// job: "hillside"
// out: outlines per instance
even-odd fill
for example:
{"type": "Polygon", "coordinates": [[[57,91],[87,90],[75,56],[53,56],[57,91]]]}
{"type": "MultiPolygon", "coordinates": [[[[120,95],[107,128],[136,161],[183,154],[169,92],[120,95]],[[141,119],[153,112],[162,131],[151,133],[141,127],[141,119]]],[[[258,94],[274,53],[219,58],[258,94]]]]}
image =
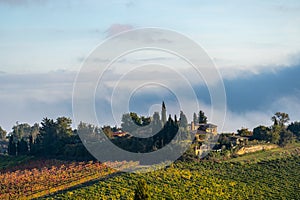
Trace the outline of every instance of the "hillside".
{"type": "Polygon", "coordinates": [[[289,157],[295,155],[295,156],[299,156],[300,154],[300,143],[296,143],[288,145],[287,146],[283,148],[279,147],[273,148],[275,146],[270,144],[271,148],[267,150],[262,150],[255,152],[248,153],[241,156],[236,157],[229,160],[226,162],[237,162],[242,164],[245,163],[255,163],[259,162],[264,161],[276,160],[277,159],[289,157]]]}
{"type": "MultiPolygon", "coordinates": [[[[198,162],[194,161],[186,162],[177,162],[165,169],[145,174],[137,174],[115,173],[115,171],[107,168],[98,162],[79,162],[55,160],[40,160],[33,157],[20,156],[18,157],[0,156],[0,184],[1,182],[0,195],[1,199],[30,199],[35,198],[46,199],[132,199],[137,182],[142,179],[146,179],[150,192],[150,196],[154,199],[193,199],[197,198],[206,199],[247,199],[276,198],[297,199],[299,195],[300,184],[300,143],[294,143],[283,148],[279,147],[267,150],[250,153],[223,161],[217,161],[205,160],[198,162]]],[[[122,165],[125,163],[118,163],[122,165]]]]}
{"type": "Polygon", "coordinates": [[[54,196],[48,197],[50,199],[132,199],[134,195],[134,190],[138,180],[145,179],[149,187],[150,195],[153,199],[245,199],[272,199],[276,198],[297,199],[300,194],[300,157],[299,144],[295,144],[284,148],[278,148],[266,151],[262,151],[249,154],[223,162],[214,162],[210,161],[196,162],[179,162],[166,169],[144,174],[124,174],[93,184],[93,185],[74,190],[70,190],[54,196]]]}

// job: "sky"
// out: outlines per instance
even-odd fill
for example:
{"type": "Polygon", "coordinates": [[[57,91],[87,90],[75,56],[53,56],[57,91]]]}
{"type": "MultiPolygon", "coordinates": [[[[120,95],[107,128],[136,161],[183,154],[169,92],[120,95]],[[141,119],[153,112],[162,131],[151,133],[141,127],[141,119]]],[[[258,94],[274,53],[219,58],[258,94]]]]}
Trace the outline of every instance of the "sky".
{"type": "MultiPolygon", "coordinates": [[[[151,27],[157,27],[176,31],[187,36],[200,45],[207,53],[221,73],[227,98],[227,113],[223,131],[234,131],[241,127],[247,127],[251,129],[260,124],[270,125],[270,119],[275,112],[280,111],[289,113],[292,120],[300,120],[300,86],[298,77],[300,70],[300,2],[296,0],[281,1],[277,0],[213,1],[139,1],[109,1],[75,0],[71,1],[45,0],[0,0],[0,108],[1,112],[0,125],[9,131],[16,121],[29,123],[40,122],[43,117],[56,118],[60,116],[73,116],[72,103],[72,95],[75,78],[87,56],[102,42],[108,38],[118,33],[136,28],[151,27]]],[[[133,94],[128,104],[131,109],[142,114],[147,114],[154,109],[158,108],[162,97],[168,102],[170,112],[176,112],[176,97],[168,90],[161,92],[154,89],[145,88],[133,94]]],[[[196,92],[202,109],[206,111],[210,117],[210,112],[211,103],[207,89],[203,84],[194,82],[192,86],[196,92]]],[[[103,102],[96,106],[97,112],[106,114],[111,106],[104,101],[107,97],[103,91],[98,91],[97,102],[103,102]]],[[[116,81],[116,77],[120,77],[124,72],[119,68],[109,74],[112,81],[116,81]]],[[[193,116],[190,109],[187,113],[190,120],[193,116]]],[[[150,54],[157,62],[158,55],[150,54]]],[[[131,77],[129,85],[133,83],[131,77]]],[[[138,55],[139,59],[145,57],[138,55]]],[[[220,114],[216,110],[215,115],[220,114]]]]}

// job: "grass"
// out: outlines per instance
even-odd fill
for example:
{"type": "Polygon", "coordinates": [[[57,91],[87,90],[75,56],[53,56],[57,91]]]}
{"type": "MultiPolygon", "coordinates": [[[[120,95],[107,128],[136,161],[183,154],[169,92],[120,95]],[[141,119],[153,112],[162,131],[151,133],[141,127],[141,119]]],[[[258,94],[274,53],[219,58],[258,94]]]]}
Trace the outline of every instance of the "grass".
{"type": "Polygon", "coordinates": [[[290,144],[287,146],[283,148],[280,147],[268,150],[264,150],[256,152],[245,154],[241,156],[227,160],[226,162],[232,162],[244,164],[245,163],[255,163],[263,161],[268,161],[275,160],[279,158],[283,158],[292,155],[300,155],[300,143],[293,143],[295,144],[290,144]]]}
{"type": "Polygon", "coordinates": [[[0,155],[0,170],[8,169],[12,167],[20,165],[29,161],[30,160],[34,159],[33,158],[32,156],[19,156],[15,157],[17,156],[0,155]]]}

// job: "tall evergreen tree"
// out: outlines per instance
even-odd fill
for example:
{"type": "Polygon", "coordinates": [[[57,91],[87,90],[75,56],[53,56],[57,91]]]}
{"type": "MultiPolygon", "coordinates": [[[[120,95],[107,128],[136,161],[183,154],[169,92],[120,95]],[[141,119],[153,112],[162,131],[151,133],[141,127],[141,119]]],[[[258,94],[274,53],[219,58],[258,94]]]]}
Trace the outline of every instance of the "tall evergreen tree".
{"type": "Polygon", "coordinates": [[[59,137],[63,138],[64,137],[68,137],[72,135],[73,133],[71,125],[72,125],[72,120],[70,118],[64,117],[59,117],[59,119],[58,117],[56,121],[57,129],[57,135],[58,133],[59,137]]]}
{"type": "Polygon", "coordinates": [[[194,113],[193,116],[193,120],[194,124],[200,123],[199,122],[199,121],[196,113],[194,113]]]}
{"type": "Polygon", "coordinates": [[[9,137],[8,153],[8,154],[14,156],[16,155],[16,145],[12,135],[9,137]]]}
{"type": "Polygon", "coordinates": [[[41,127],[40,128],[39,133],[36,140],[36,145],[34,145],[35,149],[34,154],[46,155],[44,156],[49,155],[51,156],[55,154],[56,151],[57,153],[57,140],[58,142],[57,128],[56,124],[53,119],[44,118],[41,123],[41,127]]]}
{"type": "Polygon", "coordinates": [[[162,109],[161,113],[162,117],[162,121],[163,127],[167,121],[166,118],[166,107],[164,101],[162,103],[162,109]]]}
{"type": "Polygon", "coordinates": [[[162,124],[160,120],[160,117],[158,112],[156,112],[153,114],[152,125],[152,134],[155,134],[159,132],[162,128],[162,124]]]}
{"type": "Polygon", "coordinates": [[[41,127],[39,128],[39,132],[36,139],[35,143],[33,146],[33,154],[35,154],[47,156],[62,156],[63,154],[65,145],[70,142],[71,139],[73,135],[73,130],[72,132],[71,124],[72,122],[70,118],[63,117],[59,117],[55,122],[53,119],[44,118],[41,123],[41,127]]]}
{"type": "Polygon", "coordinates": [[[199,112],[199,124],[206,124],[207,122],[207,117],[206,117],[204,112],[201,110],[199,112]]]}
{"type": "Polygon", "coordinates": [[[187,128],[188,124],[188,122],[186,116],[183,112],[184,111],[180,111],[180,116],[179,123],[181,128],[182,126],[185,130],[187,128]]]}
{"type": "Polygon", "coordinates": [[[32,142],[33,144],[35,140],[36,140],[37,136],[39,133],[39,125],[40,124],[36,123],[31,127],[31,133],[30,134],[32,142]]]}
{"type": "Polygon", "coordinates": [[[300,139],[300,122],[294,121],[296,122],[292,122],[288,127],[287,130],[291,131],[297,138],[299,141],[300,139]]]}
{"type": "Polygon", "coordinates": [[[18,155],[27,155],[29,152],[29,146],[28,142],[26,138],[23,138],[19,141],[18,145],[18,149],[17,149],[18,151],[18,155]]]}

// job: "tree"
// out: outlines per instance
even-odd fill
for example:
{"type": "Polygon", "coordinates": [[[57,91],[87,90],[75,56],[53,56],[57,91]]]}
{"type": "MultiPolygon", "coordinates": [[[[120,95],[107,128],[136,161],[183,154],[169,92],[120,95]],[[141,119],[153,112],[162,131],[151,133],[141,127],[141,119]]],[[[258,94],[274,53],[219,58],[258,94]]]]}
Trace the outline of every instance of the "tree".
{"type": "Polygon", "coordinates": [[[72,139],[73,131],[71,125],[72,125],[72,121],[70,118],[64,117],[60,117],[58,118],[57,118],[54,126],[56,133],[56,141],[54,142],[55,146],[54,155],[57,156],[62,156],[64,153],[65,149],[64,149],[67,144],[70,143],[71,137],[72,139]]]}
{"type": "Polygon", "coordinates": [[[142,121],[141,119],[136,113],[132,112],[130,113],[123,114],[122,118],[122,122],[121,125],[123,131],[132,132],[136,130],[139,126],[142,126],[142,121]]]}
{"type": "Polygon", "coordinates": [[[280,136],[279,145],[281,146],[285,146],[290,143],[293,143],[295,138],[294,137],[293,133],[291,131],[284,129],[280,132],[280,136]]]}
{"type": "Polygon", "coordinates": [[[197,124],[199,121],[196,113],[194,113],[193,116],[193,120],[194,124],[197,124]]]}
{"type": "Polygon", "coordinates": [[[34,144],[33,147],[32,152],[34,155],[53,156],[63,156],[65,150],[65,146],[68,144],[73,143],[78,140],[75,136],[74,138],[74,133],[71,126],[72,122],[73,121],[69,118],[65,117],[58,117],[55,122],[53,119],[44,118],[41,123],[41,127],[39,127],[39,131],[34,144]]]}
{"type": "Polygon", "coordinates": [[[175,115],[174,118],[174,123],[177,124],[178,124],[177,115],[175,115]]]}
{"type": "Polygon", "coordinates": [[[199,112],[199,124],[206,124],[207,122],[207,117],[206,117],[204,112],[201,110],[199,112]]]}
{"type": "Polygon", "coordinates": [[[291,131],[297,138],[299,141],[300,139],[300,122],[294,121],[296,122],[292,122],[288,127],[287,130],[291,131]]]}
{"type": "Polygon", "coordinates": [[[166,107],[164,101],[162,103],[162,109],[161,114],[162,118],[161,116],[162,123],[162,126],[164,126],[167,121],[166,120],[166,107]]]}
{"type": "Polygon", "coordinates": [[[237,133],[241,136],[245,137],[246,135],[246,137],[254,135],[253,134],[253,132],[249,130],[247,129],[249,128],[242,128],[238,130],[237,129],[237,133]]]}
{"type": "Polygon", "coordinates": [[[142,119],[136,114],[138,113],[130,112],[130,116],[133,121],[135,124],[140,126],[141,124],[142,126],[142,119]]]}
{"type": "Polygon", "coordinates": [[[143,179],[139,181],[136,187],[135,191],[134,200],[149,200],[150,198],[150,197],[147,184],[145,180],[143,180],[143,179]]]}
{"type": "Polygon", "coordinates": [[[5,140],[6,138],[6,136],[7,132],[3,129],[2,128],[0,125],[0,140],[5,140]]]}
{"type": "Polygon", "coordinates": [[[188,122],[186,116],[183,112],[182,110],[180,113],[179,124],[181,128],[182,126],[185,130],[187,128],[188,124],[188,122]]]}
{"type": "Polygon", "coordinates": [[[18,142],[18,150],[17,148],[18,152],[18,155],[27,155],[29,152],[28,143],[27,139],[23,138],[18,142]]]}
{"type": "Polygon", "coordinates": [[[263,126],[259,126],[253,129],[253,134],[252,139],[262,140],[276,144],[279,144],[281,136],[280,136],[282,131],[286,131],[286,129],[279,126],[280,125],[275,125],[271,127],[271,128],[263,126]]]}
{"type": "Polygon", "coordinates": [[[41,123],[41,125],[38,136],[37,135],[36,143],[34,146],[35,149],[34,154],[47,155],[53,156],[58,150],[57,144],[58,138],[57,132],[57,128],[56,124],[53,119],[44,118],[41,123]]]}
{"type": "Polygon", "coordinates": [[[12,136],[9,137],[8,153],[10,155],[16,156],[14,155],[18,154],[16,152],[16,146],[18,145],[15,145],[15,142],[12,136]]]}
{"type": "Polygon", "coordinates": [[[142,116],[140,117],[141,121],[141,125],[144,126],[146,126],[150,124],[151,122],[151,118],[149,117],[142,116]]]}
{"type": "Polygon", "coordinates": [[[273,126],[270,131],[268,136],[269,138],[269,140],[268,141],[275,144],[278,144],[280,139],[280,132],[284,129],[278,125],[274,126],[273,126]]]}
{"type": "Polygon", "coordinates": [[[252,139],[262,140],[269,141],[270,141],[270,130],[271,132],[270,128],[263,126],[259,126],[253,129],[253,134],[252,139]]]}
{"type": "Polygon", "coordinates": [[[92,134],[93,136],[96,127],[93,125],[82,122],[80,122],[77,128],[77,133],[81,135],[84,135],[85,137],[92,134]]]}
{"type": "Polygon", "coordinates": [[[143,127],[149,125],[151,122],[151,118],[149,117],[142,116],[138,116],[136,113],[132,112],[124,114],[123,113],[122,120],[121,126],[123,131],[129,132],[133,134],[134,133],[138,133],[141,129],[142,131],[143,127]]]}
{"type": "Polygon", "coordinates": [[[9,146],[10,151],[9,151],[11,155],[16,155],[20,154],[25,155],[31,152],[33,144],[39,132],[39,124],[35,124],[31,127],[29,124],[25,123],[19,124],[17,121],[17,124],[12,128],[14,132],[10,133],[9,146]],[[11,146],[13,145],[14,147],[11,146]]]}
{"type": "Polygon", "coordinates": [[[231,143],[227,135],[223,134],[222,133],[218,139],[219,147],[219,148],[226,149],[230,149],[231,147],[231,143]]]}
{"type": "Polygon", "coordinates": [[[162,124],[160,120],[160,117],[158,112],[155,112],[153,115],[152,120],[153,118],[152,123],[152,134],[155,134],[159,132],[162,128],[162,124]]]}
{"type": "Polygon", "coordinates": [[[274,123],[274,125],[278,125],[282,127],[285,126],[285,125],[290,119],[288,114],[286,113],[276,112],[272,118],[271,118],[274,123]]]}
{"type": "Polygon", "coordinates": [[[121,126],[123,131],[131,132],[132,131],[132,127],[134,126],[133,120],[131,118],[129,113],[125,113],[127,114],[123,114],[122,117],[122,121],[121,126]]]}
{"type": "Polygon", "coordinates": [[[13,135],[19,140],[20,140],[24,137],[29,137],[31,133],[31,127],[30,125],[26,123],[21,123],[20,125],[17,121],[17,124],[12,128],[13,130],[13,135]]]}
{"type": "MultiPolygon", "coordinates": [[[[84,140],[83,142],[91,141],[95,141],[95,139],[99,139],[99,135],[100,136],[100,138],[102,133],[107,134],[107,136],[109,139],[112,135],[112,130],[103,130],[106,129],[111,129],[109,126],[102,129],[97,126],[90,124],[82,122],[80,122],[78,126],[76,131],[76,135],[81,135],[84,140]]],[[[81,141],[79,138],[78,139],[81,141]]],[[[78,144],[78,141],[77,142],[78,144]]]]}
{"type": "Polygon", "coordinates": [[[56,128],[56,132],[59,139],[63,139],[66,140],[73,135],[73,131],[71,126],[72,124],[72,120],[70,118],[64,117],[58,117],[55,124],[56,128]]]}
{"type": "Polygon", "coordinates": [[[71,142],[71,139],[73,134],[72,125],[72,121],[70,118],[64,117],[58,117],[56,120],[55,125],[57,138],[56,143],[56,148],[57,150],[55,154],[58,155],[62,155],[64,151],[64,147],[67,146],[65,145],[71,142]]]}
{"type": "Polygon", "coordinates": [[[31,127],[30,139],[31,137],[32,143],[34,143],[39,133],[39,125],[40,124],[36,123],[31,127]]]}
{"type": "Polygon", "coordinates": [[[28,142],[30,137],[31,131],[31,127],[30,125],[26,123],[20,124],[17,122],[15,126],[12,127],[13,131],[14,132],[10,133],[9,140],[9,154],[11,155],[15,155],[17,156],[21,151],[21,154],[27,154],[29,149],[28,148],[28,142]],[[19,148],[20,146],[21,148],[21,149],[19,148]],[[22,139],[22,143],[21,141],[22,139]],[[21,147],[20,145],[21,143],[21,147]]]}

